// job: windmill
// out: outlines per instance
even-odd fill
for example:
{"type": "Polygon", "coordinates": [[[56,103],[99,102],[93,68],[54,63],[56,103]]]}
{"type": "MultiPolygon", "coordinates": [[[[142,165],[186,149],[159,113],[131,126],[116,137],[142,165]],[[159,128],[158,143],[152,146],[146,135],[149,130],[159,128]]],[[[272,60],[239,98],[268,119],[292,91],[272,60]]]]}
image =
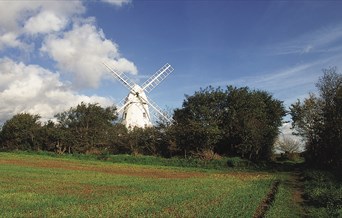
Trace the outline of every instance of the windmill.
{"type": "Polygon", "coordinates": [[[137,84],[130,80],[128,76],[121,72],[116,71],[110,67],[105,63],[103,63],[108,70],[129,90],[129,95],[121,101],[120,106],[117,111],[118,113],[122,113],[122,123],[129,129],[135,127],[139,127],[143,128],[152,126],[152,117],[149,108],[153,109],[152,115],[158,118],[161,118],[171,123],[171,119],[163,113],[161,108],[149,98],[147,97],[146,93],[149,93],[167,77],[174,69],[168,64],[166,64],[162,67],[154,74],[141,85],[141,86],[137,84]]]}

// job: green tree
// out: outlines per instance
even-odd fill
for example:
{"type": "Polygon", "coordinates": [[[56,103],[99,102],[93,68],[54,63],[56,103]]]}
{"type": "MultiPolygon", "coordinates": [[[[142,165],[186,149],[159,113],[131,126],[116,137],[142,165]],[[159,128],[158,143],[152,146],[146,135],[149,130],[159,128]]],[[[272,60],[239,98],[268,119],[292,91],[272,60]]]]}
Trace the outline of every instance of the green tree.
{"type": "Polygon", "coordinates": [[[225,137],[222,151],[228,153],[236,153],[245,158],[252,160],[266,160],[270,158],[272,154],[272,148],[275,140],[278,134],[278,129],[282,123],[282,118],[286,112],[282,102],[273,98],[270,94],[264,91],[256,90],[251,90],[247,87],[237,88],[230,86],[226,90],[227,100],[224,118],[224,124],[222,127],[225,133],[225,137]]]}
{"type": "Polygon", "coordinates": [[[253,160],[269,159],[271,155],[274,142],[278,133],[278,128],[281,124],[282,117],[285,115],[285,110],[281,101],[273,99],[269,93],[262,91],[251,91],[247,87],[237,88],[230,86],[226,90],[210,88],[202,89],[191,96],[187,96],[182,108],[175,111],[174,116],[175,123],[174,130],[174,136],[179,147],[185,154],[190,152],[201,152],[211,150],[227,155],[238,155],[253,160]]]}
{"type": "Polygon", "coordinates": [[[86,104],[82,102],[74,108],[70,108],[69,110],[62,113],[56,115],[58,122],[60,141],[61,146],[67,145],[69,151],[73,150],[75,152],[85,152],[97,146],[104,145],[109,145],[110,140],[109,136],[111,135],[110,132],[113,126],[113,122],[117,119],[116,111],[116,107],[111,107],[103,108],[97,104],[86,104]]]}
{"type": "Polygon", "coordinates": [[[56,136],[56,126],[54,122],[50,120],[48,122],[43,125],[39,133],[42,139],[41,141],[42,147],[43,150],[52,151],[54,151],[58,138],[56,136]]]}
{"type": "Polygon", "coordinates": [[[75,138],[72,131],[58,123],[54,123],[54,122],[50,120],[43,126],[40,132],[40,133],[42,137],[42,145],[44,150],[51,151],[61,154],[65,152],[71,153],[71,149],[73,144],[75,144],[75,138]]]}
{"type": "Polygon", "coordinates": [[[39,121],[40,117],[39,115],[33,115],[26,113],[20,113],[15,115],[9,120],[5,122],[2,128],[1,135],[1,142],[3,150],[37,150],[41,149],[40,146],[41,138],[39,138],[39,132],[41,128],[41,125],[39,121]]]}
{"type": "Polygon", "coordinates": [[[310,164],[332,168],[337,168],[342,166],[342,118],[341,103],[342,96],[341,92],[342,86],[342,75],[337,73],[337,67],[334,67],[323,70],[323,75],[319,80],[316,85],[318,89],[319,97],[312,94],[302,102],[298,101],[290,106],[290,112],[293,121],[292,124],[299,134],[306,139],[306,159],[310,164]]]}
{"type": "Polygon", "coordinates": [[[110,147],[109,145],[108,150],[108,152],[113,154],[122,153],[130,153],[130,149],[127,146],[128,130],[123,124],[119,123],[115,123],[109,130],[108,134],[110,147]]]}
{"type": "Polygon", "coordinates": [[[140,154],[147,155],[153,155],[155,156],[161,154],[161,148],[163,140],[162,139],[162,134],[156,127],[152,127],[142,128],[134,127],[134,128],[127,132],[125,139],[125,145],[126,151],[131,154],[136,155],[140,154]]]}
{"type": "Polygon", "coordinates": [[[202,152],[206,150],[214,150],[215,146],[222,138],[222,133],[220,127],[222,123],[222,112],[224,111],[225,93],[220,88],[214,89],[212,86],[197,92],[192,96],[186,96],[186,98],[181,109],[176,109],[174,113],[175,126],[173,131],[177,142],[185,156],[189,153],[195,153],[202,152]]]}

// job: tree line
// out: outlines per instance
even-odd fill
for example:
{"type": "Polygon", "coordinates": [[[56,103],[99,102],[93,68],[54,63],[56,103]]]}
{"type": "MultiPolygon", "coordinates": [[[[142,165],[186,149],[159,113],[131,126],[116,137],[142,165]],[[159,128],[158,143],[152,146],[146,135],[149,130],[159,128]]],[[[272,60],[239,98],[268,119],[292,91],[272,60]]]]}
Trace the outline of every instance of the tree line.
{"type": "Polygon", "coordinates": [[[0,133],[0,149],[5,151],[12,150],[40,150],[53,151],[59,153],[71,153],[120,154],[124,153],[133,154],[153,155],[165,157],[181,156],[190,157],[215,158],[215,155],[222,156],[239,156],[253,161],[268,160],[272,157],[274,144],[278,136],[283,117],[289,112],[293,120],[292,124],[297,133],[305,138],[306,146],[306,156],[308,161],[313,163],[318,160],[321,165],[337,167],[341,165],[342,148],[341,137],[342,129],[341,114],[342,100],[341,75],[336,72],[337,68],[330,68],[325,70],[317,85],[319,92],[319,97],[312,94],[302,102],[298,101],[290,106],[290,110],[286,111],[282,101],[275,99],[270,93],[260,90],[252,90],[247,87],[238,88],[228,85],[225,89],[210,87],[196,91],[193,95],[185,97],[182,107],[174,110],[172,123],[159,122],[156,126],[143,129],[139,128],[134,128],[128,131],[123,125],[119,123],[115,107],[108,107],[104,108],[97,104],[88,104],[82,103],[63,112],[55,115],[55,120],[41,123],[39,115],[24,113],[17,114],[5,122],[0,133]]]}
{"type": "Polygon", "coordinates": [[[305,160],[311,165],[322,168],[333,169],[341,169],[342,165],[342,75],[338,73],[336,67],[331,67],[327,69],[323,69],[323,75],[316,84],[318,90],[317,94],[310,93],[309,97],[301,101],[299,100],[290,106],[290,112],[293,121],[292,125],[298,135],[302,136],[305,140],[306,144],[305,160]]]}
{"type": "Polygon", "coordinates": [[[161,123],[151,128],[135,128],[129,131],[119,122],[115,107],[108,107],[104,108],[97,104],[88,104],[82,103],[63,112],[55,115],[55,122],[40,123],[40,116],[26,113],[22,113],[15,115],[3,125],[0,136],[1,150],[39,150],[54,151],[58,153],[98,153],[107,152],[113,154],[123,153],[153,155],[157,155],[165,157],[180,156],[192,156],[211,155],[215,154],[240,156],[252,160],[268,159],[271,155],[273,142],[278,133],[278,128],[285,113],[284,107],[281,101],[275,99],[266,91],[252,90],[246,87],[240,88],[230,86],[225,89],[209,87],[196,92],[191,96],[186,96],[181,108],[174,110],[173,124],[161,123]]]}

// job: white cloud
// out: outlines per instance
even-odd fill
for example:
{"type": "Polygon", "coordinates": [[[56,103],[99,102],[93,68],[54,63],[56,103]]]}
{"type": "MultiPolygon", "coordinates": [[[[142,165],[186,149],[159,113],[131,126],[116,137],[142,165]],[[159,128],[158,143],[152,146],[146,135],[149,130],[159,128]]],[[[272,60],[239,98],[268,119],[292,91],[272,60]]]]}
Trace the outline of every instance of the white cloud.
{"type": "Polygon", "coordinates": [[[17,39],[18,35],[12,32],[8,32],[0,36],[0,50],[5,48],[8,47],[21,47],[23,44],[17,39]]]}
{"type": "Polygon", "coordinates": [[[70,32],[65,32],[62,36],[52,35],[46,38],[40,51],[47,53],[52,59],[56,61],[58,67],[61,71],[71,73],[74,77],[75,83],[80,87],[97,87],[102,77],[108,74],[108,72],[102,65],[103,62],[107,63],[113,66],[118,70],[124,72],[129,72],[136,74],[137,70],[134,64],[121,56],[118,50],[118,45],[107,39],[105,37],[102,30],[97,30],[93,24],[88,22],[84,24],[76,24],[70,32]]]}
{"type": "Polygon", "coordinates": [[[72,90],[71,88],[60,80],[59,75],[41,67],[36,65],[26,65],[22,63],[17,63],[8,58],[0,59],[0,121],[5,121],[17,113],[26,112],[34,114],[40,114],[44,120],[51,119],[56,113],[64,111],[82,102],[89,103],[94,103],[96,102],[103,106],[108,106],[113,104],[112,100],[94,95],[95,96],[89,96],[81,95],[72,90]]]}
{"type": "Polygon", "coordinates": [[[65,27],[67,23],[67,19],[64,17],[59,17],[54,13],[50,11],[43,11],[38,14],[37,15],[30,18],[28,20],[25,24],[24,28],[26,32],[33,34],[38,33],[46,33],[59,31],[65,27]]]}
{"type": "Polygon", "coordinates": [[[40,33],[45,34],[54,31],[59,31],[66,27],[67,24],[72,18],[85,12],[85,8],[80,0],[66,3],[62,1],[0,1],[0,50],[7,48],[13,48],[26,49],[31,46],[27,45],[27,41],[32,40],[26,38],[25,34],[36,34],[40,33]]]}
{"type": "Polygon", "coordinates": [[[123,6],[121,5],[125,4],[131,3],[131,0],[100,0],[103,2],[111,4],[117,6],[123,6]]]}
{"type": "MultiPolygon", "coordinates": [[[[133,63],[122,57],[118,50],[118,45],[107,39],[102,31],[95,26],[95,18],[88,18],[83,16],[86,10],[83,0],[66,1],[0,1],[0,50],[5,56],[13,58],[0,58],[0,123],[21,112],[27,112],[41,115],[44,120],[53,118],[56,113],[64,111],[82,102],[88,103],[97,102],[103,106],[113,105],[113,100],[108,98],[95,95],[91,96],[83,95],[76,92],[76,88],[89,87],[96,87],[105,75],[110,75],[102,65],[103,61],[121,71],[126,72],[137,73],[137,69],[133,63]],[[26,51],[27,55],[35,58],[36,63],[41,63],[42,59],[48,67],[50,58],[54,61],[60,73],[35,65],[29,64],[29,57],[25,63],[18,61],[21,57],[14,57],[13,50],[6,50],[10,48],[19,53],[26,51]],[[62,81],[60,75],[71,75],[74,81],[62,81]],[[39,56],[39,52],[47,56],[39,56]]],[[[120,6],[131,1],[114,1],[110,3],[120,6]]]]}
{"type": "MultiPolygon", "coordinates": [[[[74,0],[76,1],[71,1],[66,4],[64,1],[0,1],[0,34],[7,31],[14,32],[22,32],[22,27],[26,25],[26,22],[33,23],[29,25],[39,22],[41,24],[46,25],[43,21],[39,21],[42,17],[48,18],[46,12],[49,12],[50,15],[55,16],[62,20],[67,19],[75,15],[85,13],[85,8],[82,3],[82,1],[74,0]]],[[[51,16],[46,22],[51,24],[51,16]]],[[[45,31],[47,30],[43,29],[45,31]]]]}

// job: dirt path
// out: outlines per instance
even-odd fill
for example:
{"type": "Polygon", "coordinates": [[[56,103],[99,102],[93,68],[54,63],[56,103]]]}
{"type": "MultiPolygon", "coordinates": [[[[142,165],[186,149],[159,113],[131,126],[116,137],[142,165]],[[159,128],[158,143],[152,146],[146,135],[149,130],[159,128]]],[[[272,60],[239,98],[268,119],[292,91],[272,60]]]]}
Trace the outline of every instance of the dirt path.
{"type": "Polygon", "coordinates": [[[304,202],[303,195],[304,191],[302,190],[304,189],[302,179],[301,180],[302,173],[300,169],[298,168],[296,168],[291,174],[289,181],[289,184],[290,186],[293,190],[293,201],[299,206],[302,217],[305,217],[305,213],[306,214],[303,206],[304,202]]]}
{"type": "Polygon", "coordinates": [[[274,181],[270,188],[269,192],[261,202],[254,215],[253,218],[263,218],[272,205],[278,191],[278,186],[279,186],[281,182],[287,189],[291,190],[292,196],[292,200],[295,205],[296,208],[298,208],[298,214],[296,214],[300,217],[307,217],[304,208],[304,201],[303,197],[304,189],[303,191],[304,186],[302,180],[302,173],[300,168],[293,168],[289,173],[288,179],[280,181],[274,181]]]}

